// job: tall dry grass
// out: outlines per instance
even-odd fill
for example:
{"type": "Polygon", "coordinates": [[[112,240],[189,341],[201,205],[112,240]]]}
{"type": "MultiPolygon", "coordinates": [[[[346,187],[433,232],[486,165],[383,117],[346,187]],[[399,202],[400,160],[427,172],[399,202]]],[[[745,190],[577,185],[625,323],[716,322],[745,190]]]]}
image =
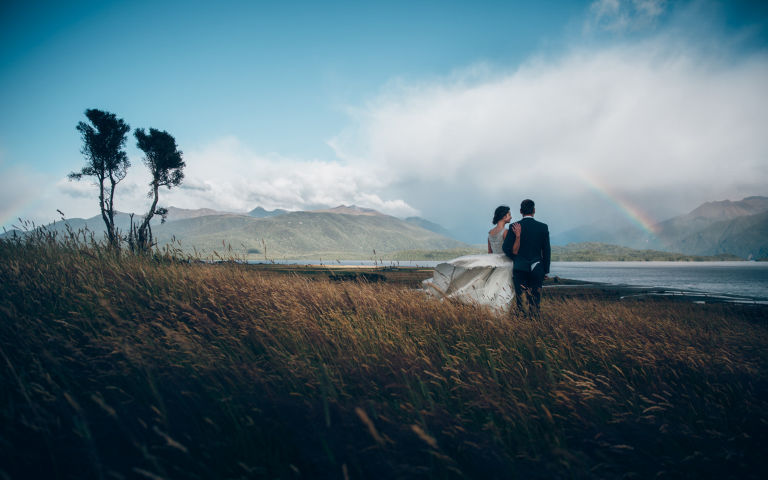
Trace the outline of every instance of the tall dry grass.
{"type": "Polygon", "coordinates": [[[0,478],[469,478],[765,477],[768,423],[768,331],[763,310],[713,305],[602,302],[594,300],[544,300],[541,319],[496,316],[482,308],[432,300],[419,292],[382,284],[315,282],[297,277],[265,277],[241,264],[214,265],[175,260],[172,255],[126,256],[82,239],[61,241],[42,235],[25,240],[0,240],[0,478]]]}

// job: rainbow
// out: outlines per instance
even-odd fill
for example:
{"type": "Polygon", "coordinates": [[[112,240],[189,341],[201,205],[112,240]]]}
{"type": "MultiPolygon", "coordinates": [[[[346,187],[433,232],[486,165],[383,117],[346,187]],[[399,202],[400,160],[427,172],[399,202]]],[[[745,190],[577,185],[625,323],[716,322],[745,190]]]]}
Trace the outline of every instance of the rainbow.
{"type": "Polygon", "coordinates": [[[644,212],[613,190],[603,182],[585,172],[580,172],[580,176],[585,185],[593,192],[606,201],[633,223],[649,234],[655,236],[657,232],[655,226],[655,221],[644,212]]]}

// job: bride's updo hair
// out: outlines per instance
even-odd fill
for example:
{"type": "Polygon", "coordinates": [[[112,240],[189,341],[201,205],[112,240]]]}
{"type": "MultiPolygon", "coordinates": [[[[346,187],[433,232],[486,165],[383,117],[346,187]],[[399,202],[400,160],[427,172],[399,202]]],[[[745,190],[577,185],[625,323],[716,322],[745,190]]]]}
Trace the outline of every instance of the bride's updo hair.
{"type": "Polygon", "coordinates": [[[495,211],[493,219],[492,224],[496,224],[510,212],[510,207],[508,206],[503,205],[496,208],[495,211]]]}

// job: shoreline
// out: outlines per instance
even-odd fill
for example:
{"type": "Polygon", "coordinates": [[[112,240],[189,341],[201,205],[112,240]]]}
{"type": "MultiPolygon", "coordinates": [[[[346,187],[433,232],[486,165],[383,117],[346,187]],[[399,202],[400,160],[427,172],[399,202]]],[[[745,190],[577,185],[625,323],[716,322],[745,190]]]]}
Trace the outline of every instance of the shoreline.
{"type": "Polygon", "coordinates": [[[582,284],[562,285],[544,285],[545,293],[557,297],[587,297],[611,300],[635,300],[639,301],[646,300],[684,302],[699,304],[714,304],[753,305],[768,308],[768,300],[756,299],[748,297],[742,297],[712,294],[704,292],[689,291],[660,287],[653,287],[626,285],[617,285],[593,282],[586,282],[582,284]]]}
{"type": "MultiPolygon", "coordinates": [[[[660,287],[653,287],[605,283],[568,279],[556,276],[545,279],[544,294],[554,298],[583,297],[619,301],[642,301],[646,300],[684,302],[699,304],[727,304],[768,307],[768,300],[728,295],[722,295],[660,287]]],[[[333,281],[363,281],[375,283],[379,282],[407,286],[413,288],[421,288],[421,282],[432,277],[434,268],[428,267],[365,265],[276,264],[248,264],[247,267],[268,275],[295,275],[311,279],[325,279],[333,281]]]]}

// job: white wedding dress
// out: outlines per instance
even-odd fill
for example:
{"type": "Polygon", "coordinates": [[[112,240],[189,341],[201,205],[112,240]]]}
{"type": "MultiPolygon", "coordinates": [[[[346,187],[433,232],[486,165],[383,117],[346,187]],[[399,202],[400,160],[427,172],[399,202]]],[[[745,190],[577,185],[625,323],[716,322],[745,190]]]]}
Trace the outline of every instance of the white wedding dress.
{"type": "Polygon", "coordinates": [[[449,298],[459,300],[463,302],[484,305],[503,312],[508,311],[514,298],[514,289],[512,283],[513,262],[506,255],[502,254],[485,254],[464,256],[436,265],[432,279],[423,280],[423,288],[429,293],[439,298],[449,298]]]}

